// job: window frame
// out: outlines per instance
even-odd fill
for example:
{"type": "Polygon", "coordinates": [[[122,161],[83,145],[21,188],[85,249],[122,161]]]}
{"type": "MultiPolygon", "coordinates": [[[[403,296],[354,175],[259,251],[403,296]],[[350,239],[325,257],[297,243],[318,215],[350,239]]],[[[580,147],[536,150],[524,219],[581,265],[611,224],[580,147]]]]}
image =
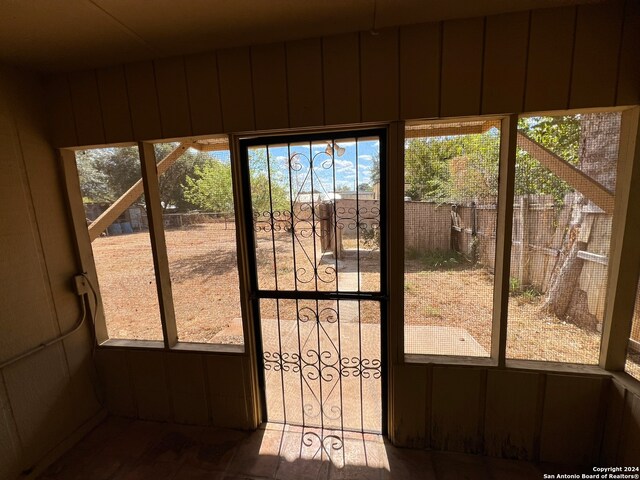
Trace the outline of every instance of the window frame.
{"type": "Polygon", "coordinates": [[[443,122],[496,119],[501,121],[499,183],[496,234],[496,260],[494,287],[491,352],[489,358],[431,355],[405,355],[404,350],[404,142],[405,121],[400,121],[306,129],[286,129],[263,132],[232,133],[228,135],[231,161],[238,255],[238,270],[244,338],[244,346],[179,342],[177,336],[155,162],[154,141],[113,144],[101,146],[139,146],[143,183],[149,204],[150,230],[165,342],[134,340],[109,339],[103,314],[100,308],[99,286],[85,219],[74,152],[88,147],[58,149],[61,166],[63,171],[70,216],[76,236],[78,264],[96,287],[95,298],[89,309],[95,321],[95,333],[99,348],[118,347],[241,354],[251,354],[254,348],[253,321],[248,294],[249,288],[248,253],[245,237],[249,232],[243,222],[243,188],[240,173],[239,139],[261,135],[291,135],[299,133],[345,131],[378,127],[387,129],[387,174],[386,178],[388,246],[387,265],[389,300],[387,304],[389,366],[408,363],[482,366],[556,372],[578,371],[590,374],[609,373],[631,381],[632,386],[640,383],[624,371],[640,267],[640,249],[635,247],[640,239],[640,210],[630,206],[640,204],[640,189],[632,186],[640,184],[640,106],[629,106],[483,116],[440,118],[429,121],[443,122]],[[622,117],[617,181],[604,320],[601,341],[600,363],[596,366],[529,360],[510,360],[506,358],[507,317],[515,168],[517,121],[522,116],[545,115],[562,115],[600,111],[622,111],[622,117]]]}

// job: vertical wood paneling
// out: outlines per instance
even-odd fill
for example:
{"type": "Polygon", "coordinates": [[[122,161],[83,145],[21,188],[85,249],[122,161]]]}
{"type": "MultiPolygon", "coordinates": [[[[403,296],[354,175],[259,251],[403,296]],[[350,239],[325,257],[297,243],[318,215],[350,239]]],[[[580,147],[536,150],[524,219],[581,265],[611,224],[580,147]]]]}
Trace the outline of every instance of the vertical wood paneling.
{"type": "Polygon", "coordinates": [[[0,464],[0,478],[17,478],[20,471],[20,452],[21,448],[9,401],[3,379],[0,375],[0,456],[3,460],[0,464]]]}
{"type": "Polygon", "coordinates": [[[218,73],[217,58],[215,52],[206,54],[189,56],[185,58],[185,65],[187,80],[192,127],[193,135],[221,133],[223,130],[218,73]]]}
{"type": "Polygon", "coordinates": [[[640,396],[627,391],[627,397],[625,405],[623,429],[620,448],[618,454],[617,461],[611,465],[630,465],[637,466],[640,455],[640,396]]]}
{"type": "Polygon", "coordinates": [[[546,391],[544,402],[544,413],[541,432],[540,461],[573,465],[587,465],[597,461],[599,446],[599,427],[603,421],[600,402],[602,396],[604,379],[600,378],[551,374],[547,376],[546,391]]]}
{"type": "Polygon", "coordinates": [[[218,51],[218,63],[224,130],[228,133],[255,129],[250,52],[249,48],[240,48],[218,51]]]}
{"type": "Polygon", "coordinates": [[[403,447],[420,448],[427,446],[426,416],[427,394],[427,367],[416,365],[411,366],[406,365],[396,367],[394,374],[394,387],[397,394],[394,399],[394,441],[403,447]]]}
{"type": "Polygon", "coordinates": [[[482,421],[482,395],[484,394],[483,375],[482,369],[446,367],[434,367],[433,372],[432,395],[431,447],[440,450],[469,453],[480,453],[482,441],[480,433],[482,421]]]}
{"type": "Polygon", "coordinates": [[[117,415],[131,417],[137,416],[137,411],[134,393],[132,389],[132,385],[127,355],[125,351],[117,349],[98,349],[96,352],[96,365],[98,373],[105,395],[106,405],[110,413],[117,415]]]}
{"type": "Polygon", "coordinates": [[[412,119],[432,117],[437,117],[439,110],[440,89],[441,23],[431,23],[422,25],[403,26],[400,31],[400,119],[412,119]]]}
{"type": "Polygon", "coordinates": [[[53,146],[58,147],[78,146],[78,141],[75,126],[75,120],[68,80],[66,75],[55,75],[48,78],[46,84],[46,96],[48,100],[48,111],[51,128],[53,146]]]}
{"type": "Polygon", "coordinates": [[[59,443],[75,429],[73,421],[74,417],[70,393],[67,387],[68,378],[63,349],[59,344],[24,359],[4,369],[3,374],[13,414],[23,449],[23,465],[32,466],[47,453],[51,448],[59,443]]]}
{"type": "Polygon", "coordinates": [[[616,104],[619,105],[631,105],[640,103],[640,56],[640,48],[637,47],[640,43],[640,2],[633,0],[627,0],[625,4],[623,31],[621,50],[620,54],[616,104]]]}
{"type": "Polygon", "coordinates": [[[482,113],[516,113],[522,110],[524,99],[526,65],[529,29],[529,11],[510,14],[500,15],[487,17],[486,25],[483,79],[482,106],[482,113]]]}
{"type": "Polygon", "coordinates": [[[616,1],[599,4],[579,6],[576,26],[574,55],[570,99],[570,108],[601,106],[609,106],[615,104],[619,51],[622,25],[623,1],[616,1]]]}
{"type": "Polygon", "coordinates": [[[95,71],[83,71],[69,74],[69,82],[78,138],[79,145],[96,145],[105,143],[104,130],[102,120],[101,109],[96,76],[95,71]]]}
{"type": "Polygon", "coordinates": [[[242,365],[242,358],[238,356],[208,356],[205,360],[210,398],[210,414],[214,425],[223,427],[238,428],[251,428],[247,404],[248,400],[244,386],[244,377],[245,371],[242,365]]]}
{"type": "Polygon", "coordinates": [[[151,140],[161,138],[162,132],[160,116],[157,99],[157,94],[153,64],[149,62],[126,65],[125,70],[133,129],[136,140],[151,140]]]}
{"type": "Polygon", "coordinates": [[[169,353],[165,355],[173,408],[173,421],[180,423],[203,425],[208,423],[209,416],[205,380],[203,369],[203,362],[201,356],[197,354],[173,354],[169,353]]]}
{"type": "Polygon", "coordinates": [[[531,19],[525,102],[525,111],[535,111],[567,108],[571,74],[571,69],[576,11],[574,7],[536,10],[531,12],[531,19]]]}
{"type": "Polygon", "coordinates": [[[383,120],[387,121],[397,119],[399,115],[399,80],[398,29],[386,29],[378,31],[376,35],[366,32],[360,33],[361,57],[361,71],[362,121],[376,121],[383,120]]]}
{"type": "Polygon", "coordinates": [[[163,358],[164,352],[160,350],[154,351],[135,350],[127,352],[128,359],[131,371],[132,380],[138,411],[138,417],[142,419],[165,421],[171,418],[171,409],[164,363],[163,358]]]}
{"type": "Polygon", "coordinates": [[[252,47],[251,54],[256,124],[256,129],[282,128],[288,126],[289,118],[287,90],[287,78],[286,53],[284,43],[252,47]]]}
{"type": "Polygon", "coordinates": [[[183,56],[153,61],[154,65],[163,138],[188,136],[192,134],[190,113],[184,60],[183,56]]]}
{"type": "Polygon", "coordinates": [[[353,123],[359,123],[361,116],[360,71],[360,56],[359,37],[357,33],[348,34],[323,38],[323,63],[325,123],[329,125],[353,123]]]}
{"type": "Polygon", "coordinates": [[[539,375],[535,373],[513,372],[498,370],[488,371],[484,442],[485,454],[494,457],[528,460],[533,460],[535,427],[539,383],[539,375]]]}
{"type": "Polygon", "coordinates": [[[622,429],[623,416],[625,407],[625,388],[616,381],[611,381],[606,396],[606,414],[604,424],[604,432],[602,445],[602,449],[599,460],[599,464],[604,465],[613,465],[617,464],[617,455],[622,429]]]}
{"type": "Polygon", "coordinates": [[[105,143],[129,142],[134,140],[133,131],[131,121],[131,114],[129,110],[129,100],[127,92],[127,86],[123,67],[119,66],[97,71],[97,77],[101,108],[105,134],[105,143]]]}
{"type": "Polygon", "coordinates": [[[477,115],[480,111],[482,84],[482,74],[484,31],[484,19],[479,17],[474,19],[449,21],[443,23],[442,69],[441,74],[441,116],[477,115]]]}
{"type": "Polygon", "coordinates": [[[287,79],[288,89],[290,126],[294,127],[322,125],[324,121],[322,44],[320,39],[310,39],[286,43],[287,71],[287,79]]]}

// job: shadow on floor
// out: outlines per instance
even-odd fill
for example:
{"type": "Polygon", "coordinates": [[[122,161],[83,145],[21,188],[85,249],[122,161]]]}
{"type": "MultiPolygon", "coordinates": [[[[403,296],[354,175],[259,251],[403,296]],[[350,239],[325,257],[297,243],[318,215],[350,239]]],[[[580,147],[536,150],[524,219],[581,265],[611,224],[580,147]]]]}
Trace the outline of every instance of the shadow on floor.
{"type": "Polygon", "coordinates": [[[254,432],[250,432],[210,427],[187,426],[110,417],[43,473],[39,478],[43,480],[78,480],[82,479],[119,480],[149,479],[158,480],[233,480],[274,479],[309,480],[332,479],[427,479],[431,480],[478,479],[512,480],[523,479],[542,479],[543,472],[558,473],[579,473],[575,470],[550,467],[541,469],[531,463],[496,459],[471,455],[395,448],[380,435],[331,431],[274,424],[267,424],[254,432]]]}

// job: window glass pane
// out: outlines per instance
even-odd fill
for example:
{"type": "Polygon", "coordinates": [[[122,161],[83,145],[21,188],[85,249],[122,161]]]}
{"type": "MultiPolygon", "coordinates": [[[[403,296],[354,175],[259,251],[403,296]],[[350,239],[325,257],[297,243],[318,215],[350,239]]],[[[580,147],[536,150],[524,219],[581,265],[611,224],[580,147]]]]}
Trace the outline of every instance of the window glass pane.
{"type": "Polygon", "coordinates": [[[625,371],[636,379],[640,381],[640,285],[637,292],[631,332],[627,354],[627,358],[625,366],[625,371]]]}
{"type": "Polygon", "coordinates": [[[335,139],[329,137],[325,140],[301,143],[262,145],[248,148],[258,281],[259,288],[263,290],[333,291],[350,292],[362,291],[375,292],[380,291],[380,231],[379,162],[380,142],[378,137],[335,139]]]}
{"type": "Polygon", "coordinates": [[[137,147],[83,150],[76,153],[76,159],[84,205],[98,279],[108,334],[110,338],[146,340],[163,340],[155,276],[146,211],[146,204],[142,186],[140,162],[137,147]]]}
{"type": "Polygon", "coordinates": [[[231,176],[230,155],[226,138],[205,140],[198,140],[198,149],[190,148],[178,156],[172,154],[180,143],[159,143],[154,146],[158,163],[160,193],[175,314],[179,341],[186,342],[221,344],[243,344],[243,335],[240,302],[233,192],[231,176]],[[161,166],[165,158],[171,165],[161,166]]]}
{"type": "Polygon", "coordinates": [[[500,139],[499,122],[492,120],[411,125],[406,127],[405,158],[405,353],[486,357],[490,356],[493,301],[493,271],[495,264],[495,240],[497,207],[499,149],[500,139]]]}
{"type": "Polygon", "coordinates": [[[516,164],[507,349],[507,358],[590,364],[598,364],[607,279],[607,271],[616,176],[620,123],[620,113],[594,113],[565,116],[529,117],[519,119],[518,146],[516,164]]]}

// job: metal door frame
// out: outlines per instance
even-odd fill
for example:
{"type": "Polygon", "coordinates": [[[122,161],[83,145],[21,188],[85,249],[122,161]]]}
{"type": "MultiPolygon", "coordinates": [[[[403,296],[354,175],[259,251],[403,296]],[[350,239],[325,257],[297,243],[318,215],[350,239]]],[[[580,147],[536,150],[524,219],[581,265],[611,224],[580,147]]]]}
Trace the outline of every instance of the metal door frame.
{"type": "Polygon", "coordinates": [[[248,293],[253,321],[259,392],[261,407],[261,422],[267,421],[266,387],[260,309],[260,299],[349,300],[367,300],[379,302],[380,308],[381,402],[381,434],[388,435],[388,390],[389,386],[388,349],[388,250],[387,188],[388,154],[388,129],[380,126],[369,128],[334,130],[242,137],[238,139],[240,166],[240,178],[243,209],[242,215],[245,226],[246,237],[244,241],[248,254],[249,289],[248,293]],[[252,206],[248,149],[253,146],[294,143],[328,139],[335,140],[378,136],[380,144],[379,150],[380,226],[380,292],[340,292],[261,290],[258,286],[258,272],[255,243],[252,206]]]}

